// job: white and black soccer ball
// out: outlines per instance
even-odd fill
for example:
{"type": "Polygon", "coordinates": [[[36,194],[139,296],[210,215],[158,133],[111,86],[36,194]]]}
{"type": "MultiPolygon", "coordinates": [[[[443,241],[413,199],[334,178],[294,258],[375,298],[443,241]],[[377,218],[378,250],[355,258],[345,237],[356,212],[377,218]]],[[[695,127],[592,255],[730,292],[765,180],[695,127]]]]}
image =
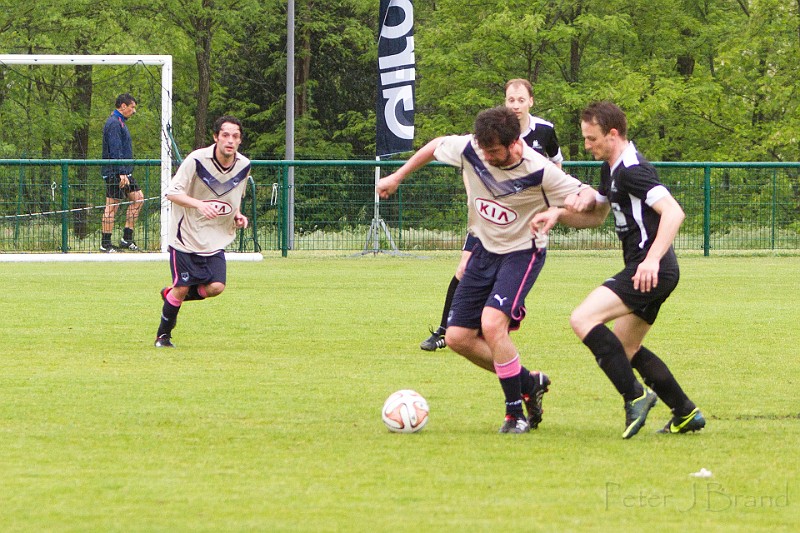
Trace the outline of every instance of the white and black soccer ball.
{"type": "Polygon", "coordinates": [[[382,420],[390,431],[400,433],[413,433],[419,431],[427,424],[429,416],[429,407],[426,399],[414,390],[404,389],[395,392],[388,397],[382,408],[382,420]]]}

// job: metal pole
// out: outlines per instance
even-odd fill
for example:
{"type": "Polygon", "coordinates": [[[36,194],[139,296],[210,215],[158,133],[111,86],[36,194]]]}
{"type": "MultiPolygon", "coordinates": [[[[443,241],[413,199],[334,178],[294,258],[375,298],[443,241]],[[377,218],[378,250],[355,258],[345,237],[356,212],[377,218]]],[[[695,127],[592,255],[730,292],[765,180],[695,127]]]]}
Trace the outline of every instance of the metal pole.
{"type": "MultiPolygon", "coordinates": [[[[294,39],[295,27],[295,0],[288,0],[287,19],[287,50],[286,99],[286,130],[285,134],[286,152],[286,159],[290,161],[295,159],[294,140],[295,88],[294,79],[295,47],[294,39]]],[[[289,165],[287,182],[288,192],[287,219],[288,223],[287,232],[289,239],[288,248],[293,249],[294,239],[294,167],[289,165]]]]}
{"type": "Polygon", "coordinates": [[[703,223],[704,243],[703,248],[704,252],[704,256],[708,257],[710,254],[710,228],[711,206],[711,170],[710,165],[706,164],[704,167],[704,202],[703,215],[704,225],[703,223]]]}

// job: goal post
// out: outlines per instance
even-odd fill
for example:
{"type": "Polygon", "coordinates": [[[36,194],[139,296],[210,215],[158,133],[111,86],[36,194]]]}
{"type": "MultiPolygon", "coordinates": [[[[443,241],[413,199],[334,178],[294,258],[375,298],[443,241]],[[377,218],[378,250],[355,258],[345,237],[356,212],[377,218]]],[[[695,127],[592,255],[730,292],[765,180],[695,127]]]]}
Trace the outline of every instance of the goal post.
{"type": "Polygon", "coordinates": [[[58,55],[24,54],[0,54],[0,64],[13,65],[91,65],[122,66],[145,65],[161,67],[161,113],[160,168],[161,172],[160,217],[160,246],[162,251],[167,252],[167,236],[170,216],[169,205],[163,194],[168,188],[172,173],[171,141],[168,134],[172,129],[172,88],[173,68],[171,55],[58,55]]]}

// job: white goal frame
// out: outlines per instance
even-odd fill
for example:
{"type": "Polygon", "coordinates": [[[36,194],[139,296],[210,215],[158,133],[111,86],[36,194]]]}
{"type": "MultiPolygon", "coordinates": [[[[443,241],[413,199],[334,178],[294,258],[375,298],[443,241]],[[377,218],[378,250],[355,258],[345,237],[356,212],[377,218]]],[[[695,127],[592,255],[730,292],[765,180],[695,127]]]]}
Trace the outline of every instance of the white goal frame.
{"type": "Polygon", "coordinates": [[[168,133],[171,129],[172,117],[172,93],[173,65],[171,55],[48,55],[26,54],[0,54],[0,64],[13,65],[87,65],[128,66],[140,64],[161,66],[161,194],[160,211],[161,215],[160,244],[162,252],[167,252],[167,238],[170,212],[169,203],[164,196],[171,180],[172,168],[172,152],[168,133]]]}

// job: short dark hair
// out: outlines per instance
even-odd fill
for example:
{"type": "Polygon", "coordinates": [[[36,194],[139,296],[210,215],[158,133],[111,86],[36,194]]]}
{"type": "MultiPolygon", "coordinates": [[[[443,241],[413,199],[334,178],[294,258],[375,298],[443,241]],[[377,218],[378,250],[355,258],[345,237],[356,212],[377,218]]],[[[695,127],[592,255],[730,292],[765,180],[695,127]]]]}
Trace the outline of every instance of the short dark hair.
{"type": "Polygon", "coordinates": [[[116,99],[115,106],[118,110],[123,104],[130,105],[133,103],[136,103],[136,99],[129,93],[121,93],[116,99]]]}
{"type": "Polygon", "coordinates": [[[596,122],[604,134],[608,134],[611,129],[616,129],[620,137],[627,138],[627,121],[625,113],[616,105],[609,101],[599,101],[592,103],[584,109],[581,115],[581,121],[589,123],[596,122]]]}
{"type": "Polygon", "coordinates": [[[512,79],[506,82],[505,87],[506,92],[511,86],[516,85],[520,85],[524,87],[527,91],[530,97],[533,97],[533,91],[531,83],[527,79],[515,78],[517,79],[512,79]]]}
{"type": "Polygon", "coordinates": [[[504,106],[500,106],[488,109],[479,113],[475,122],[474,135],[478,143],[482,147],[487,147],[499,143],[505,147],[509,147],[519,138],[521,130],[518,118],[514,112],[504,106]]]}
{"type": "Polygon", "coordinates": [[[213,134],[218,135],[224,123],[230,123],[239,127],[240,133],[243,133],[242,123],[239,119],[233,116],[229,115],[223,115],[216,119],[213,125],[213,134]]]}

